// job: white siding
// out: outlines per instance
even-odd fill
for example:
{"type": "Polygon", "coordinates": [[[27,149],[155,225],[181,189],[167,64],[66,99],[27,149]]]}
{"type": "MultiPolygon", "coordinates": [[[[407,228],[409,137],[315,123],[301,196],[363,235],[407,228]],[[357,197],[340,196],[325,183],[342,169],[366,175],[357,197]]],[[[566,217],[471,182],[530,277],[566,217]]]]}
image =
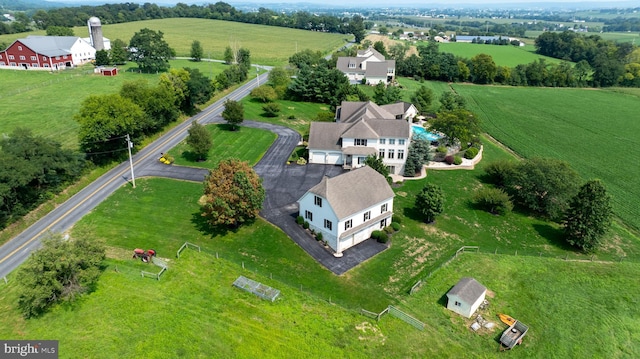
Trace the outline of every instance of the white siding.
{"type": "Polygon", "coordinates": [[[336,244],[338,220],[335,213],[326,199],[322,198],[322,207],[317,206],[315,203],[315,194],[307,192],[298,202],[299,206],[299,215],[305,217],[305,211],[310,211],[313,215],[312,220],[304,219],[311,225],[308,227],[316,232],[322,232],[324,241],[325,239],[332,248],[337,248],[337,242],[336,244]],[[332,229],[330,230],[324,227],[324,220],[326,219],[332,222],[332,229]]]}
{"type": "Polygon", "coordinates": [[[461,299],[459,296],[455,295],[448,294],[448,299],[447,308],[469,319],[475,312],[481,304],[485,298],[484,292],[474,303],[468,303],[461,299]]]}

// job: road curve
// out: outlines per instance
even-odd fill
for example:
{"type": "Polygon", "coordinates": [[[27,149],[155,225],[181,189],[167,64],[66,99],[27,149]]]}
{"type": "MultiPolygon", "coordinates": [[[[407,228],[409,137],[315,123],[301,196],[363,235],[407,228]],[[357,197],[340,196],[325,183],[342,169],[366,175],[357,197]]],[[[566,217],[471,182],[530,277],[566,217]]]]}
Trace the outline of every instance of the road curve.
{"type": "MultiPolygon", "coordinates": [[[[103,175],[12,239],[0,247],[0,278],[4,277],[26,260],[31,252],[39,247],[41,238],[50,232],[63,233],[71,228],[74,224],[116,190],[125,184],[132,183],[129,161],[125,161],[103,175]]],[[[257,87],[259,83],[267,83],[268,73],[260,74],[257,80],[244,84],[224,98],[209,106],[191,119],[180,124],[133,156],[134,175],[140,174],[151,175],[158,162],[157,160],[161,152],[165,152],[174,147],[188,136],[187,132],[192,120],[201,123],[213,123],[221,121],[220,115],[224,108],[224,103],[227,99],[240,100],[248,95],[253,88],[257,87]]]]}

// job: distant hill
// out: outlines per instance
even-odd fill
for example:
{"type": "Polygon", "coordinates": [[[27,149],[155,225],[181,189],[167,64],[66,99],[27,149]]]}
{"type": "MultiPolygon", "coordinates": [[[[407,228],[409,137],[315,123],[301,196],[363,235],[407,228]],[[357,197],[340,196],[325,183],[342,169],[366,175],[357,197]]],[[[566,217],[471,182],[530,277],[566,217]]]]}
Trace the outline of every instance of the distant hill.
{"type": "Polygon", "coordinates": [[[47,1],[43,0],[0,0],[0,10],[5,11],[7,10],[22,11],[38,9],[57,8],[61,7],[72,6],[71,5],[60,2],[47,1]]]}

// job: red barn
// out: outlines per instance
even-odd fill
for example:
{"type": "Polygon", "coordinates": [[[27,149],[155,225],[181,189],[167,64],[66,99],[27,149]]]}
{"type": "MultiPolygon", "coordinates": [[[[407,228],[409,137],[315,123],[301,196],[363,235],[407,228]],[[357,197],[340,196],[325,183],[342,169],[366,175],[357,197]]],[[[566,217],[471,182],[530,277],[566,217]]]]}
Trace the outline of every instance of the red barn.
{"type": "Polygon", "coordinates": [[[5,50],[0,53],[0,66],[17,67],[26,69],[35,68],[45,68],[55,70],[76,66],[87,62],[95,58],[95,49],[85,41],[78,37],[64,36],[28,36],[27,38],[19,39],[14,42],[5,50]]]}

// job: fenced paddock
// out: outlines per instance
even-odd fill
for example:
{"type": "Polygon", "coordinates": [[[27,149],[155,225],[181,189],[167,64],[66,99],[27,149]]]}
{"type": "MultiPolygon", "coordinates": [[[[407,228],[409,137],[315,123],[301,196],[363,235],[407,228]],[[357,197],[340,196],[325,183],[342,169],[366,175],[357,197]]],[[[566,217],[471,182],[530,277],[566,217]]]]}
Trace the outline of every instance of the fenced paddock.
{"type": "Polygon", "coordinates": [[[240,276],[234,281],[233,286],[254,294],[266,300],[270,300],[272,302],[280,295],[280,291],[271,287],[265,285],[259,282],[254,281],[243,276],[240,276]]]}
{"type": "Polygon", "coordinates": [[[145,271],[141,271],[141,276],[144,277],[151,278],[155,278],[156,280],[160,280],[161,275],[168,269],[167,263],[166,262],[155,257],[152,257],[152,263],[157,266],[162,268],[161,269],[158,273],[156,273],[145,271]]]}
{"type": "Polygon", "coordinates": [[[198,250],[196,251],[201,252],[201,250],[200,246],[193,244],[189,242],[185,242],[178,250],[176,256],[178,258],[180,258],[180,255],[183,250],[187,248],[193,249],[194,250],[198,250]]]}
{"type": "Polygon", "coordinates": [[[411,325],[420,330],[424,330],[425,324],[417,319],[391,305],[390,305],[379,313],[372,312],[361,308],[361,314],[373,319],[376,319],[378,322],[382,316],[386,314],[389,314],[411,325]]]}

